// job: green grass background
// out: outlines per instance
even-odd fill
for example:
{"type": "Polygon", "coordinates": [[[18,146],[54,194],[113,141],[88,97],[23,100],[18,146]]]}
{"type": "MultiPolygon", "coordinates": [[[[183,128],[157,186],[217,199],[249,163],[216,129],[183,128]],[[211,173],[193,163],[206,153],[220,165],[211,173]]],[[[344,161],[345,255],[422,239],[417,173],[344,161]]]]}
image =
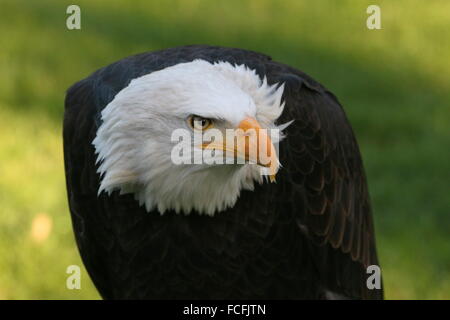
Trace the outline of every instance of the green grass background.
{"type": "Polygon", "coordinates": [[[339,97],[354,128],[363,153],[373,204],[379,252],[384,276],[386,299],[450,299],[450,293],[450,50],[450,1],[399,0],[395,1],[269,1],[263,0],[241,1],[44,1],[0,0],[0,299],[83,299],[100,298],[84,271],[81,290],[66,290],[66,266],[81,263],[72,234],[66,199],[62,152],[61,123],[65,90],[73,83],[102,66],[134,53],[180,45],[202,43],[247,48],[269,54],[276,60],[298,67],[325,85],[339,97]],[[53,221],[53,230],[46,241],[37,244],[30,236],[31,221],[39,213],[46,213],[53,221]],[[67,5],[77,3],[82,10],[82,30],[68,31],[65,25],[67,5]],[[368,30],[365,25],[368,4],[379,4],[382,11],[382,30],[368,30]]]}

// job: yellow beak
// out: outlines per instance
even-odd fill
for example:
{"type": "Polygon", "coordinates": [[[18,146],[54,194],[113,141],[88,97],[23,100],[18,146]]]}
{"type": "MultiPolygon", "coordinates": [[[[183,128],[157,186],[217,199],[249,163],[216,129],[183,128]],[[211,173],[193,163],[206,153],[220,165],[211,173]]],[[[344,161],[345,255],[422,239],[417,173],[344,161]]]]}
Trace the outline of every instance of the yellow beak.
{"type": "Polygon", "coordinates": [[[238,160],[239,159],[268,168],[268,174],[271,182],[275,182],[275,177],[279,167],[279,163],[274,146],[268,134],[267,129],[262,129],[256,119],[250,117],[241,121],[238,126],[233,132],[232,136],[230,136],[228,131],[225,139],[221,141],[217,140],[210,143],[205,143],[201,145],[202,149],[216,150],[220,150],[233,155],[234,159],[238,160]]]}

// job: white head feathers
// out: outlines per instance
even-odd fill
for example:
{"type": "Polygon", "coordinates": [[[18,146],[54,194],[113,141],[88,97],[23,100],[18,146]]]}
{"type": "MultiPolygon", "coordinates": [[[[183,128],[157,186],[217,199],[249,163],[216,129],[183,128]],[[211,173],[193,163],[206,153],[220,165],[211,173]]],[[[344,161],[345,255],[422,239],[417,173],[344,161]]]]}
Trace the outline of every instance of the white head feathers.
{"type": "Polygon", "coordinates": [[[220,120],[234,127],[245,117],[254,117],[264,129],[276,128],[274,122],[281,115],[284,105],[281,101],[284,86],[268,85],[266,79],[261,80],[255,72],[243,65],[234,66],[226,62],[210,63],[203,60],[194,61],[175,65],[132,80],[129,85],[118,93],[102,112],[102,123],[93,142],[97,154],[98,172],[102,175],[99,193],[103,191],[110,193],[114,190],[118,190],[122,193],[134,193],[135,197],[149,211],[156,208],[161,214],[170,209],[187,214],[192,210],[211,215],[234,205],[242,189],[253,190],[255,181],[262,184],[263,180],[257,166],[252,164],[238,165],[208,165],[188,164],[176,165],[171,160],[171,151],[174,145],[170,138],[174,129],[187,128],[186,118],[193,115],[220,120]]]}

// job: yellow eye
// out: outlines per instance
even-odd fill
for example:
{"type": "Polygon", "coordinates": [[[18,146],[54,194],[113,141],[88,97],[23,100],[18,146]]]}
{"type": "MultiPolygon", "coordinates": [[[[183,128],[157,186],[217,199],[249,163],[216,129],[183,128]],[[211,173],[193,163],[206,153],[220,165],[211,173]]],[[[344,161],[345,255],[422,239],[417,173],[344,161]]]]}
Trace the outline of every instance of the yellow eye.
{"type": "Polygon", "coordinates": [[[212,125],[212,120],[198,116],[193,115],[188,118],[188,122],[190,126],[192,129],[202,131],[207,129],[211,127],[212,125]]]}

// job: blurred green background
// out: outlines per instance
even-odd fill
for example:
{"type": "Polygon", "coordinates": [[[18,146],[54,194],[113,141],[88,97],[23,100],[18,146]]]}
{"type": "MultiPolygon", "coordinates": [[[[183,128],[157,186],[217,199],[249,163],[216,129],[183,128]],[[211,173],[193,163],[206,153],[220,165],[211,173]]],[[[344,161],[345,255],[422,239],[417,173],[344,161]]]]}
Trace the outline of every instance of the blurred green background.
{"type": "Polygon", "coordinates": [[[253,0],[249,1],[77,1],[0,1],[0,299],[84,299],[99,298],[87,275],[83,273],[81,290],[66,290],[66,267],[73,264],[82,265],[74,241],[66,200],[61,137],[64,92],[72,83],[85,77],[98,68],[134,53],[186,44],[211,44],[246,48],[270,54],[274,59],[297,67],[309,74],[336,94],[344,106],[358,138],[365,162],[374,209],[379,254],[384,275],[386,299],[450,299],[450,293],[450,103],[450,1],[294,1],[253,0]],[[81,30],[66,30],[66,7],[74,3],[81,7],[81,30]],[[369,4],[378,4],[382,11],[382,30],[368,30],[366,9],[369,4]]]}

